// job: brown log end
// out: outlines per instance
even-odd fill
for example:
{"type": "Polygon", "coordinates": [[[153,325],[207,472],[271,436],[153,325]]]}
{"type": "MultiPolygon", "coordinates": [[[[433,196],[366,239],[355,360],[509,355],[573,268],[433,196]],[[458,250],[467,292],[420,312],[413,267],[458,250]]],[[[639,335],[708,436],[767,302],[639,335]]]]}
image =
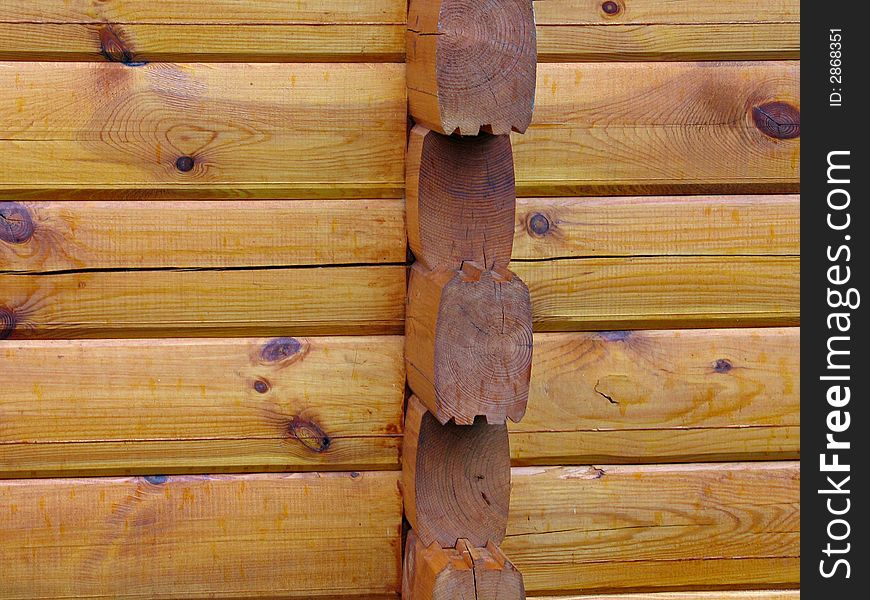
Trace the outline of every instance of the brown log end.
{"type": "Polygon", "coordinates": [[[525,413],[528,397],[532,355],[532,323],[531,300],[527,286],[509,271],[486,271],[466,261],[461,272],[427,271],[418,263],[412,268],[408,293],[406,332],[406,362],[409,386],[442,424],[454,419],[457,424],[472,424],[477,416],[484,416],[489,424],[503,424],[507,418],[519,423],[525,413]]]}
{"type": "Polygon", "coordinates": [[[406,516],[423,544],[437,543],[441,547],[454,547],[459,539],[466,538],[473,546],[484,546],[489,542],[500,543],[506,531],[510,494],[510,453],[506,425],[487,425],[481,418],[471,426],[441,425],[416,397],[409,398],[406,415],[403,453],[403,490],[406,516]]]}
{"type": "Polygon", "coordinates": [[[500,548],[491,542],[482,548],[475,547],[466,540],[461,540],[457,547],[463,555],[472,562],[474,573],[476,600],[525,600],[525,589],[522,575],[502,552],[500,548]]]}
{"type": "Polygon", "coordinates": [[[537,58],[535,20],[531,0],[411,0],[409,7],[407,60],[410,113],[417,122],[444,134],[477,135],[481,129],[494,134],[506,134],[512,131],[525,132],[531,121],[534,101],[537,58]]]}
{"type": "Polygon", "coordinates": [[[463,261],[473,261],[489,269],[507,267],[511,258],[515,212],[515,182],[510,136],[494,136],[486,134],[465,138],[443,136],[418,125],[413,128],[410,134],[406,164],[406,202],[409,245],[416,258],[428,268],[458,270],[463,261]]]}

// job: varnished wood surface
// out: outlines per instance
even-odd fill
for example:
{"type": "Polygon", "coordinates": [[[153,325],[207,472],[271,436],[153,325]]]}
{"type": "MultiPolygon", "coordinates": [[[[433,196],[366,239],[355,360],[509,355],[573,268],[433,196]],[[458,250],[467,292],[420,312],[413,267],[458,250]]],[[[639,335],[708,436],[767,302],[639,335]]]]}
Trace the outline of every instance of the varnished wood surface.
{"type": "Polygon", "coordinates": [[[373,596],[393,599],[400,589],[401,505],[396,473],[371,472],[367,473],[175,476],[167,477],[20,480],[0,481],[0,562],[3,566],[2,599],[91,597],[96,598],[216,598],[373,596]]]}
{"type": "Polygon", "coordinates": [[[598,462],[646,463],[727,460],[796,459],[800,457],[800,333],[798,328],[749,329],[536,334],[528,412],[522,422],[510,424],[513,464],[586,464],[598,462]]]}
{"type": "Polygon", "coordinates": [[[518,196],[528,196],[722,193],[790,193],[798,190],[800,159],[800,138],[777,139],[766,134],[755,123],[756,108],[775,101],[796,107],[799,122],[800,90],[799,62],[789,61],[767,62],[539,64],[534,119],[526,134],[512,136],[518,196]]]}
{"type": "Polygon", "coordinates": [[[280,198],[345,197],[401,197],[403,185],[403,150],[406,124],[404,66],[388,64],[244,64],[150,63],[137,68],[115,63],[0,62],[0,119],[5,125],[4,139],[0,143],[0,195],[11,196],[71,197],[206,198],[263,196],[280,198]],[[193,164],[178,165],[189,158],[193,164]]]}
{"type": "Polygon", "coordinates": [[[100,201],[0,203],[0,213],[23,210],[30,224],[17,243],[0,243],[0,271],[37,272],[82,269],[210,268],[350,264],[404,263],[406,259],[406,241],[402,200],[396,199],[378,200],[212,201],[100,201]]]}
{"type": "MultiPolygon", "coordinates": [[[[0,342],[0,362],[13,376],[0,392],[0,477],[107,475],[285,470],[398,469],[404,387],[401,337],[303,338],[270,348],[271,362],[261,355],[272,339],[19,341],[0,342]]],[[[516,465],[667,462],[788,459],[799,458],[799,329],[760,329],[536,334],[528,415],[519,423],[510,425],[512,461],[516,465]]]]}
{"type": "Polygon", "coordinates": [[[402,337],[365,337],[174,340],[99,340],[84,342],[47,341],[5,342],[0,347],[0,361],[15,382],[0,389],[0,477],[151,473],[396,469],[401,436],[404,375],[402,368],[402,337]]]}
{"type": "Polygon", "coordinates": [[[765,588],[794,587],[799,583],[800,541],[800,468],[797,462],[727,463],[704,465],[595,466],[514,469],[508,534],[501,547],[523,574],[528,592],[555,594],[571,591],[618,591],[715,587],[720,588],[765,588]]]}

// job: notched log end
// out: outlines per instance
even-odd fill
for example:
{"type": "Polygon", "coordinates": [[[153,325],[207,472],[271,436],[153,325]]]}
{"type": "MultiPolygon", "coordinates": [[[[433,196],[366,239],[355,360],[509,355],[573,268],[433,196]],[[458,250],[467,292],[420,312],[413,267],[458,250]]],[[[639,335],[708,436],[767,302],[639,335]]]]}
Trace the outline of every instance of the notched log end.
{"type": "Polygon", "coordinates": [[[28,209],[24,206],[16,202],[6,201],[0,202],[0,241],[10,244],[23,244],[30,240],[34,233],[35,227],[28,209]]]}
{"type": "Polygon", "coordinates": [[[785,140],[798,138],[800,134],[800,111],[796,107],[784,102],[775,101],[752,107],[752,115],[755,126],[764,134],[770,138],[785,140]]]}

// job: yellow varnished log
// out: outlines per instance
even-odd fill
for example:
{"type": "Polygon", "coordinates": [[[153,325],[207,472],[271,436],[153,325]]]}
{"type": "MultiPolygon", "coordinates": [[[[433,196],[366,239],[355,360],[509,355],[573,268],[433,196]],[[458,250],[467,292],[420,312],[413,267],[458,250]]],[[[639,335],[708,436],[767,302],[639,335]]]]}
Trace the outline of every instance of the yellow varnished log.
{"type": "Polygon", "coordinates": [[[33,475],[220,472],[282,470],[356,470],[398,467],[404,385],[401,337],[282,338],[265,339],[40,341],[4,342],[0,349],[0,364],[16,377],[13,384],[0,389],[0,411],[4,424],[0,436],[0,477],[24,477],[33,475]]]}

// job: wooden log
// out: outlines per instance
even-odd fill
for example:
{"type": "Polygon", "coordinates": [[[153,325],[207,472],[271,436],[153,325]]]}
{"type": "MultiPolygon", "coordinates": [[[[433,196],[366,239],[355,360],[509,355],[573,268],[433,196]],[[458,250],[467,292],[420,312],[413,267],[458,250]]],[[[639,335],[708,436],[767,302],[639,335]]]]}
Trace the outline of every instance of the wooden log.
{"type": "Polygon", "coordinates": [[[476,600],[474,572],[473,565],[469,564],[461,552],[451,547],[442,549],[436,542],[427,547],[420,542],[413,530],[408,532],[405,544],[405,551],[403,563],[403,577],[402,600],[476,600]]]}
{"type": "Polygon", "coordinates": [[[406,158],[406,199],[408,242],[416,259],[428,269],[459,270],[464,261],[472,261],[488,269],[506,269],[511,257],[515,203],[513,160],[509,136],[493,136],[485,134],[463,138],[442,136],[417,125],[411,130],[406,158]]]}
{"type": "Polygon", "coordinates": [[[405,359],[409,386],[441,424],[453,420],[458,424],[472,424],[477,416],[484,416],[489,424],[504,423],[506,418],[519,422],[525,411],[531,366],[532,338],[531,306],[528,290],[523,282],[508,270],[486,271],[467,261],[461,271],[428,271],[418,264],[412,266],[408,291],[405,359]]]}
{"type": "Polygon", "coordinates": [[[522,196],[730,193],[798,193],[800,154],[799,130],[800,76],[798,61],[679,63],[648,64],[628,63],[539,64],[534,120],[525,135],[513,138],[517,193],[522,196]],[[788,133],[772,131],[756,122],[756,109],[770,103],[781,103],[791,108],[781,122],[792,125],[788,133]]]}
{"type": "Polygon", "coordinates": [[[192,64],[152,63],[135,68],[115,63],[11,63],[0,63],[0,117],[6,126],[0,146],[0,192],[7,200],[19,196],[54,200],[60,198],[169,198],[274,197],[281,198],[350,197],[402,197],[403,187],[402,151],[406,133],[405,90],[402,65],[308,64],[192,64]]]}
{"type": "Polygon", "coordinates": [[[343,264],[405,263],[406,241],[401,200],[299,200],[295,201],[208,201],[0,202],[0,272],[38,272],[81,269],[209,268],[343,264]],[[7,242],[3,223],[17,214],[20,221],[18,239],[7,242]]]}
{"type": "Polygon", "coordinates": [[[517,200],[513,259],[532,260],[597,256],[714,255],[800,255],[800,197],[796,195],[772,195],[768,196],[697,196],[557,198],[523,198],[517,200]]]}
{"type": "Polygon", "coordinates": [[[533,313],[536,331],[605,330],[619,329],[784,326],[798,325],[800,320],[799,285],[799,257],[700,257],[667,257],[596,258],[533,262],[513,262],[510,268],[527,283],[533,299],[533,313]]]}
{"type": "Polygon", "coordinates": [[[748,0],[677,3],[658,0],[617,0],[609,3],[601,0],[547,0],[535,2],[538,39],[538,58],[540,62],[603,61],[711,60],[771,60],[798,59],[800,52],[800,9],[798,0],[778,0],[765,5],[765,11],[759,11],[756,4],[748,0]]]}
{"type": "Polygon", "coordinates": [[[209,472],[398,469],[404,383],[401,337],[337,337],[323,338],[49,341],[6,342],[0,348],[0,362],[13,377],[0,391],[0,477],[65,476],[209,472]]]}
{"type": "Polygon", "coordinates": [[[407,55],[407,72],[409,111],[416,122],[443,134],[477,135],[481,129],[494,134],[506,134],[512,131],[524,132],[531,121],[536,77],[536,53],[534,12],[530,0],[477,0],[470,2],[458,0],[410,0],[408,14],[407,55]]]}
{"type": "Polygon", "coordinates": [[[501,547],[522,572],[529,595],[667,590],[712,587],[722,589],[795,587],[799,583],[800,541],[800,466],[795,462],[675,465],[527,468],[514,469],[508,533],[501,547]]]}
{"type": "Polygon", "coordinates": [[[436,542],[427,547],[420,542],[412,529],[406,539],[403,567],[403,600],[525,600],[525,594],[521,575],[496,545],[489,543],[486,547],[476,548],[464,540],[459,540],[454,548],[441,548],[436,542]]]}
{"type": "Polygon", "coordinates": [[[505,535],[510,495],[510,455],[506,425],[490,425],[479,420],[472,425],[440,424],[415,396],[411,396],[407,404],[402,455],[402,487],[406,517],[424,546],[435,543],[443,548],[454,547],[460,539],[466,539],[475,546],[485,546],[489,541],[499,544],[505,535]]]}
{"type": "Polygon", "coordinates": [[[593,595],[563,596],[556,597],[550,596],[534,598],[529,600],[800,600],[800,590],[743,591],[727,591],[723,590],[709,591],[677,592],[665,592],[593,595]]]}
{"type": "Polygon", "coordinates": [[[518,465],[679,462],[745,460],[798,459],[800,455],[800,329],[752,329],[536,334],[528,410],[522,422],[510,425],[512,461],[518,465]]]}
{"type": "Polygon", "coordinates": [[[3,566],[2,597],[9,599],[82,596],[124,598],[374,597],[395,598],[400,588],[401,505],[396,472],[367,473],[175,476],[169,477],[17,480],[0,482],[0,562],[3,566]]]}
{"type": "Polygon", "coordinates": [[[188,271],[163,270],[126,272],[100,271],[28,275],[18,274],[0,275],[0,337],[25,338],[106,338],[217,336],[244,337],[248,336],[400,333],[404,325],[405,267],[400,266],[188,271]]]}
{"type": "MultiPolygon", "coordinates": [[[[13,23],[0,21],[0,61],[105,61],[136,65],[153,62],[235,62],[248,63],[269,62],[296,63],[335,62],[358,63],[403,62],[405,53],[405,23],[337,23],[333,22],[280,24],[222,23],[112,23],[76,22],[72,20],[62,23],[13,23]]],[[[211,7],[202,12],[213,12],[211,7]]],[[[289,8],[295,4],[285,3],[289,8]]]]}

